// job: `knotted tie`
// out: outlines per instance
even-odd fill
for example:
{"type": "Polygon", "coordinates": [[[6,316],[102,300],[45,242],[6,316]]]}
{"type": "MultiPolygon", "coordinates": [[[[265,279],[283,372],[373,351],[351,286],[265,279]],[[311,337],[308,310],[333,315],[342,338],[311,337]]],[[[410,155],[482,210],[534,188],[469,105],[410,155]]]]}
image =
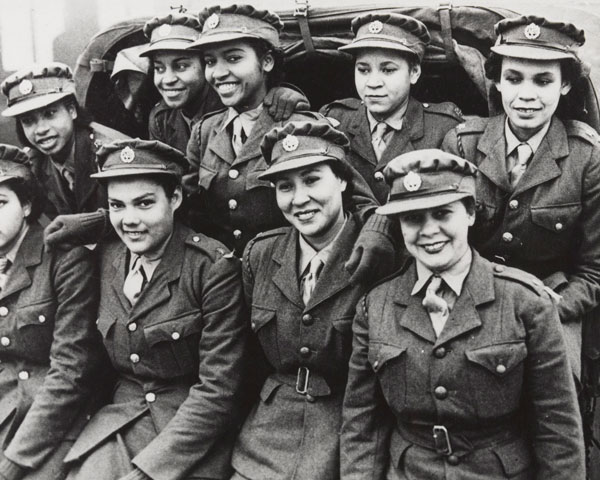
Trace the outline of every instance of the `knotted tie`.
{"type": "Polygon", "coordinates": [[[438,294],[442,286],[443,279],[435,274],[431,279],[431,280],[426,290],[426,293],[422,303],[429,315],[435,332],[438,337],[443,329],[449,314],[449,310],[448,303],[440,296],[438,294]]]}
{"type": "Polygon", "coordinates": [[[1,291],[5,288],[8,275],[6,273],[10,265],[10,262],[7,257],[3,256],[0,256],[0,291],[1,291]]]}
{"type": "Polygon", "coordinates": [[[311,261],[309,265],[309,269],[302,279],[302,296],[304,304],[307,305],[313,292],[318,279],[318,277],[323,266],[323,262],[319,258],[315,257],[311,261]]]}
{"type": "Polygon", "coordinates": [[[234,119],[232,125],[232,146],[236,156],[240,153],[245,142],[247,138],[242,123],[240,115],[237,115],[234,119]]]}
{"type": "Polygon", "coordinates": [[[386,147],[384,137],[390,128],[387,123],[383,122],[379,122],[376,126],[372,135],[372,143],[376,157],[379,161],[386,147]]]}
{"type": "Polygon", "coordinates": [[[518,160],[516,165],[511,169],[511,183],[513,187],[515,187],[523,175],[527,167],[528,162],[532,156],[533,152],[529,144],[525,143],[521,143],[516,147],[518,160]]]}
{"type": "Polygon", "coordinates": [[[62,175],[65,180],[67,183],[69,190],[72,191],[74,190],[74,175],[69,171],[65,168],[62,171],[62,175]]]}
{"type": "Polygon", "coordinates": [[[147,282],[147,278],[143,268],[141,258],[140,256],[136,256],[132,266],[123,284],[123,292],[125,296],[133,306],[136,302],[142,290],[147,282]]]}

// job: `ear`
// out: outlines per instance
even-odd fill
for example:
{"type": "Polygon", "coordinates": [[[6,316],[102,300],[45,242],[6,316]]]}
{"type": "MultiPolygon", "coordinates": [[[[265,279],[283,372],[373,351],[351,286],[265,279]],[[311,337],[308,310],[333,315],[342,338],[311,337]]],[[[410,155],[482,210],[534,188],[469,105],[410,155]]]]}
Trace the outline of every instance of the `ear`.
{"type": "Polygon", "coordinates": [[[410,84],[413,85],[417,82],[421,75],[421,68],[420,64],[417,64],[411,67],[410,76],[410,84]]]}
{"type": "Polygon", "coordinates": [[[172,196],[170,199],[172,211],[174,212],[181,206],[183,199],[182,187],[181,186],[177,186],[174,191],[172,196]]]}
{"type": "Polygon", "coordinates": [[[24,218],[28,218],[31,214],[32,209],[32,205],[31,202],[28,202],[22,205],[23,214],[24,218]]]}
{"type": "Polygon", "coordinates": [[[566,95],[571,90],[572,86],[570,82],[563,82],[562,86],[560,91],[561,95],[566,95]]]}
{"type": "Polygon", "coordinates": [[[77,110],[75,103],[71,102],[66,105],[67,110],[69,113],[72,119],[74,120],[78,117],[77,110]]]}
{"type": "Polygon", "coordinates": [[[347,185],[347,181],[345,180],[339,179],[339,180],[341,187],[341,191],[344,192],[346,191],[347,185]]]}
{"type": "Polygon", "coordinates": [[[273,53],[267,52],[263,57],[261,61],[261,65],[264,72],[271,72],[274,68],[275,64],[275,60],[272,54],[273,53]]]}
{"type": "Polygon", "coordinates": [[[475,221],[475,214],[473,213],[468,213],[468,226],[470,227],[474,225],[475,221]]]}

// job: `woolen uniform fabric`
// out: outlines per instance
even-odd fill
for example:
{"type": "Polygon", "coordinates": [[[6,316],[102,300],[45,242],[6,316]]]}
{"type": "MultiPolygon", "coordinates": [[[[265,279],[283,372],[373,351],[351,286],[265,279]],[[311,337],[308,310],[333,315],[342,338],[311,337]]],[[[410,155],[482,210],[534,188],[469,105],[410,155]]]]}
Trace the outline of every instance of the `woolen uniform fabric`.
{"type": "Polygon", "coordinates": [[[29,148],[27,152],[32,162],[32,170],[43,188],[48,201],[43,212],[53,219],[56,215],[90,212],[107,207],[106,193],[97,181],[90,178],[90,174],[97,172],[95,158],[96,152],[101,146],[114,140],[128,138],[125,134],[97,123],[93,122],[89,126],[83,127],[76,126],[74,131],[75,139],[75,147],[74,158],[75,162],[74,183],[74,189],[71,193],[66,182],[53,164],[50,157],[33,148],[29,148]]]}
{"type": "Polygon", "coordinates": [[[363,286],[349,284],[350,274],[343,268],[361,228],[359,218],[350,216],[333,246],[333,250],[319,277],[308,304],[304,306],[298,271],[299,232],[290,226],[261,234],[248,245],[243,257],[244,291],[251,310],[251,325],[268,365],[260,394],[240,433],[233,455],[233,467],[244,477],[254,480],[333,480],[339,477],[339,432],[341,425],[341,409],[351,347],[351,327],[356,303],[365,290],[363,286]],[[297,393],[295,381],[300,366],[310,369],[308,396],[297,393]],[[308,353],[302,353],[301,348],[308,348],[308,353]]]}
{"type": "Polygon", "coordinates": [[[401,274],[377,286],[359,303],[354,324],[354,341],[344,407],[344,421],[341,444],[342,479],[463,480],[496,479],[540,480],[545,479],[585,479],[585,465],[582,432],[575,391],[556,309],[542,289],[530,283],[524,272],[492,264],[474,252],[473,262],[462,291],[440,335],[437,339],[420,295],[410,295],[417,278],[414,261],[401,274]],[[449,433],[454,455],[445,457],[433,448],[432,425],[444,425],[449,433]]]}
{"type": "MultiPolygon", "coordinates": [[[[315,120],[323,117],[315,113],[307,112],[295,112],[287,121],[275,122],[266,109],[262,110],[238,157],[233,150],[229,128],[223,128],[223,122],[229,117],[226,109],[205,118],[194,127],[187,151],[187,157],[193,173],[198,175],[197,183],[199,190],[194,208],[194,217],[189,219],[190,226],[220,241],[240,255],[248,242],[259,233],[283,226],[287,224],[276,202],[274,190],[270,181],[257,178],[268,168],[259,148],[264,135],[274,127],[281,126],[290,121],[315,120]]],[[[354,172],[353,184],[354,190],[352,210],[357,210],[368,216],[376,204],[370,189],[358,173],[354,172]]]]}
{"type": "Polygon", "coordinates": [[[26,234],[9,271],[8,283],[0,293],[0,336],[2,340],[0,350],[0,435],[4,456],[21,466],[31,469],[22,479],[64,479],[62,460],[84,424],[93,404],[91,395],[102,356],[102,345],[95,325],[98,303],[98,278],[94,260],[88,251],[82,248],[72,249],[68,252],[55,251],[50,253],[44,251],[42,226],[33,223],[26,234]]]}
{"type": "Polygon", "coordinates": [[[177,224],[161,261],[132,308],[122,291],[128,266],[126,246],[119,241],[108,244],[102,249],[100,306],[98,325],[111,361],[118,375],[112,403],[103,408],[91,419],[67,457],[73,464],[68,478],[77,479],[116,480],[136,466],[154,480],[171,480],[206,478],[223,479],[231,476],[230,458],[237,418],[241,380],[244,376],[246,335],[239,260],[226,253],[222,244],[177,224]]]}
{"type": "Polygon", "coordinates": [[[358,99],[352,98],[336,101],[324,106],[321,110],[321,114],[341,122],[336,128],[346,134],[350,142],[350,151],[346,158],[348,162],[359,172],[369,185],[379,203],[383,204],[387,199],[389,188],[381,175],[375,178],[375,172],[380,172],[390,160],[399,155],[410,151],[431,148],[439,148],[447,132],[463,121],[461,112],[453,103],[447,102],[438,104],[428,103],[422,103],[411,97],[409,100],[401,131],[394,133],[387,145],[379,162],[372,146],[372,138],[365,105],[358,99]]]}

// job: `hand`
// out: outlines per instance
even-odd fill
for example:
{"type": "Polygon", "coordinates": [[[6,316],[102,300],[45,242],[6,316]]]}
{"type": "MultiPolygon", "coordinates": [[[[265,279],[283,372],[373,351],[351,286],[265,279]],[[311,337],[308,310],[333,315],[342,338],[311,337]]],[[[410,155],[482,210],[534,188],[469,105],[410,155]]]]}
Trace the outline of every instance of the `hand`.
{"type": "Polygon", "coordinates": [[[98,239],[103,237],[105,234],[107,215],[106,211],[101,210],[96,212],[67,215],[60,215],[53,220],[45,229],[44,234],[44,243],[46,251],[56,248],[67,251],[77,246],[93,243],[97,243],[98,239]]]}
{"type": "Polygon", "coordinates": [[[291,88],[279,86],[271,89],[268,93],[263,102],[271,117],[276,121],[283,121],[289,119],[295,110],[310,110],[310,103],[303,93],[297,91],[291,88]]]}
{"type": "Polygon", "coordinates": [[[362,283],[368,285],[375,283],[376,281],[389,275],[395,271],[397,266],[397,261],[394,243],[389,236],[377,231],[363,229],[355,243],[353,251],[349,259],[345,264],[345,268],[352,274],[350,282],[356,284],[362,283]]]}

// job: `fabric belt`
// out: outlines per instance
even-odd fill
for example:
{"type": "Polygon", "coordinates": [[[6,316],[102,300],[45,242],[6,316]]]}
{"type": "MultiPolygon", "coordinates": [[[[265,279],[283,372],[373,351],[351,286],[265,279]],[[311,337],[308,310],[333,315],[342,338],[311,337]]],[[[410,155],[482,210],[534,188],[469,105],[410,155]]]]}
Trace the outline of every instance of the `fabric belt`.
{"type": "Polygon", "coordinates": [[[298,394],[317,397],[327,396],[344,390],[345,382],[329,382],[322,376],[307,367],[299,367],[297,374],[292,374],[276,372],[270,375],[270,378],[294,388],[298,394]]]}

